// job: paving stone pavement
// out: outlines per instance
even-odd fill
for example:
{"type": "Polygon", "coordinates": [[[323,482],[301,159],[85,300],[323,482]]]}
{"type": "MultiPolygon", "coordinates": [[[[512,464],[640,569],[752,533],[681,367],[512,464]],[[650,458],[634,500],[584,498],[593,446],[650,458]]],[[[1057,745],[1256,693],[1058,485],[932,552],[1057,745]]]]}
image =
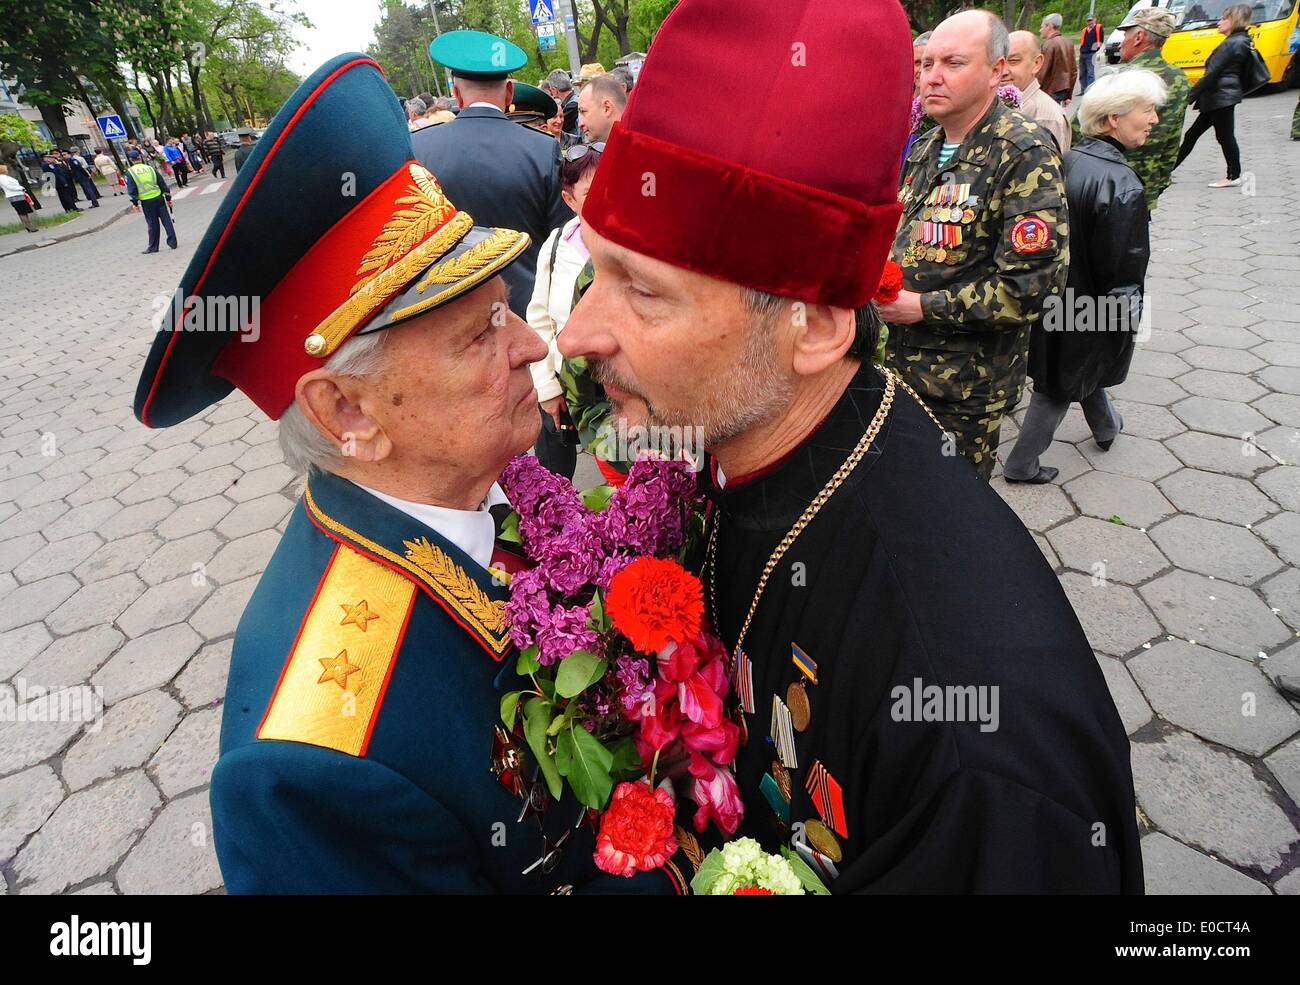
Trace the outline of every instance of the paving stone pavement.
{"type": "MultiPolygon", "coordinates": [[[[237,393],[184,426],[152,433],[134,422],[131,403],[157,297],[171,291],[223,194],[195,194],[176,206],[182,249],[142,258],[143,222],[132,215],[84,237],[1,260],[0,345],[0,593],[0,810],[0,893],[202,893],[222,890],[211,839],[206,780],[215,761],[230,642],[239,614],[282,530],[296,493],[270,424],[237,393]],[[45,705],[36,689],[85,686],[89,710],[105,705],[95,720],[31,720],[45,705]]],[[[1034,534],[1088,632],[1131,739],[1149,893],[1300,893],[1300,708],[1272,686],[1280,674],[1300,675],[1300,228],[1293,220],[1300,145],[1286,140],[1294,92],[1249,100],[1238,112],[1238,135],[1254,195],[1205,188],[1223,169],[1216,142],[1204,139],[1164,196],[1154,224],[1149,290],[1152,331],[1137,353],[1129,380],[1114,391],[1127,431],[1103,454],[1074,408],[1044,460],[1063,472],[1046,488],[992,483],[1034,534]]],[[[1024,403],[1003,434],[1004,453],[1013,446],[1024,403]]]]}

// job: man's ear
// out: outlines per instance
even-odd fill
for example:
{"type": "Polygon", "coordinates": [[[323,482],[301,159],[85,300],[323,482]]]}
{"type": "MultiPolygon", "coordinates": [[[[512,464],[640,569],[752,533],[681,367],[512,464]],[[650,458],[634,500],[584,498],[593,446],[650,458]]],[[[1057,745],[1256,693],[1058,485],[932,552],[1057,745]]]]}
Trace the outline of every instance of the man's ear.
{"type": "Polygon", "coordinates": [[[855,336],[855,315],[851,309],[799,302],[791,302],[789,314],[793,330],[792,367],[798,375],[814,376],[841,360],[852,346],[855,336]]]}
{"type": "Polygon", "coordinates": [[[392,454],[393,443],[381,426],[366,412],[367,394],[363,382],[356,378],[339,376],[322,368],[303,375],[298,381],[295,392],[296,404],[310,423],[338,449],[343,457],[369,463],[382,461],[392,454]]]}

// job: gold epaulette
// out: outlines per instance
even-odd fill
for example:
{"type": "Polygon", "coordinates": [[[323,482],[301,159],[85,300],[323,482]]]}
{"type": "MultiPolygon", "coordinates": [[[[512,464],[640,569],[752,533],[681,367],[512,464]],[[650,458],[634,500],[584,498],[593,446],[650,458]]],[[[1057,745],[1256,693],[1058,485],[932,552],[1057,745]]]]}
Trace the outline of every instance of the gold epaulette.
{"type": "Polygon", "coordinates": [[[338,545],[319,583],[257,733],[257,738],[296,741],[324,747],[364,757],[418,590],[411,580],[343,544],[338,545]]]}

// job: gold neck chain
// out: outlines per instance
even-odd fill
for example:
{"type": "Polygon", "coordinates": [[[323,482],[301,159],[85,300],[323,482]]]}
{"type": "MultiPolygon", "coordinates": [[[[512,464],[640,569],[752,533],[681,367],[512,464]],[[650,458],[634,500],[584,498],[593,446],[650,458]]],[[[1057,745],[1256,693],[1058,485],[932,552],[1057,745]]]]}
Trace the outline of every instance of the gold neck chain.
{"type": "MultiPolygon", "coordinates": [[[[900,386],[914,397],[938,427],[937,420],[912,389],[889,369],[882,369],[885,385],[880,405],[861,438],[850,454],[777,545],[764,566],[748,611],[732,651],[733,655],[740,651],[758,605],[772,571],[800,534],[860,462],[870,448],[889,413],[894,399],[896,386],[900,386]]],[[[708,567],[710,602],[715,631],[720,633],[716,595],[716,559],[719,518],[715,513],[706,550],[705,563],[708,567]]]]}

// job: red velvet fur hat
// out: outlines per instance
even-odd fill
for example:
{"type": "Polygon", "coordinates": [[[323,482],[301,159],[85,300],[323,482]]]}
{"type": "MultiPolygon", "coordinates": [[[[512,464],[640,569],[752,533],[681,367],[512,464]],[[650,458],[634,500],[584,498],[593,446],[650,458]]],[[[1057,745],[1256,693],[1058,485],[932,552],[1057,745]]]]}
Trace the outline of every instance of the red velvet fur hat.
{"type": "Polygon", "coordinates": [[[899,0],[681,0],[659,30],[620,122],[613,129],[582,212],[584,220],[601,235],[630,250],[740,285],[808,302],[856,309],[875,293],[901,212],[896,200],[902,152],[908,130],[913,74],[911,34],[899,0]]]}

